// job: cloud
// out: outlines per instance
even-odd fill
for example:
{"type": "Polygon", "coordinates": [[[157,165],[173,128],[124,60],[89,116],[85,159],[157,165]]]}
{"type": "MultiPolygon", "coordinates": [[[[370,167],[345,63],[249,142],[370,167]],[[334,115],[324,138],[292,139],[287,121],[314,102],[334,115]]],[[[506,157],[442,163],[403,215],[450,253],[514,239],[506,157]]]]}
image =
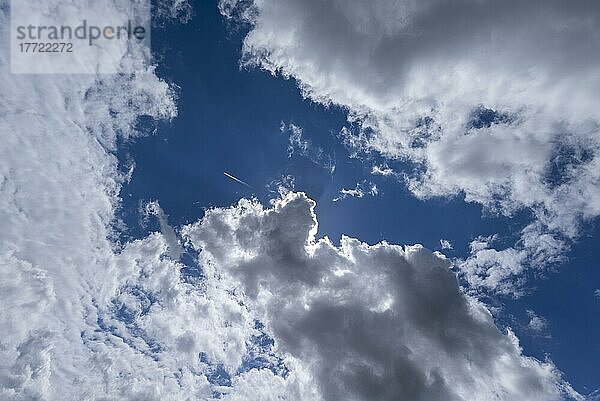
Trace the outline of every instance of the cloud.
{"type": "Polygon", "coordinates": [[[318,397],[311,399],[386,400],[406,399],[417,400],[556,400],[579,396],[570,389],[551,362],[541,362],[523,355],[517,339],[510,331],[503,333],[495,326],[491,315],[484,305],[460,292],[456,277],[449,268],[449,261],[440,254],[431,252],[418,245],[401,247],[383,242],[372,246],[344,236],[338,248],[326,238],[316,239],[317,221],[314,213],[315,203],[300,193],[289,193],[266,209],[256,201],[242,200],[236,206],[209,210],[201,221],[183,229],[182,234],[200,253],[202,263],[210,274],[219,275],[225,285],[236,289],[273,336],[277,351],[297,366],[304,367],[304,382],[314,382],[318,397]]]}
{"type": "Polygon", "coordinates": [[[379,194],[379,190],[376,184],[365,180],[356,184],[355,188],[349,188],[351,189],[344,188],[340,189],[339,194],[333,200],[333,202],[337,202],[345,199],[349,197],[363,198],[365,195],[376,196],[379,194]]]}
{"type": "MultiPolygon", "coordinates": [[[[571,392],[552,363],[523,357],[514,335],[498,332],[484,306],[460,293],[454,276],[443,267],[446,260],[421,248],[380,244],[372,247],[348,238],[340,249],[323,240],[315,241],[316,225],[310,200],[293,193],[267,210],[247,200],[232,208],[212,210],[205,220],[187,229],[187,235],[201,251],[194,281],[189,279],[185,263],[176,261],[176,240],[165,219],[162,233],[120,245],[112,240],[115,211],[120,205],[119,192],[126,176],[119,173],[114,153],[118,139],[141,135],[135,128],[139,118],[168,119],[176,117],[175,89],[157,77],[150,55],[143,52],[122,53],[122,72],[116,75],[11,75],[8,70],[9,56],[5,50],[0,51],[0,192],[0,304],[0,398],[4,400],[107,400],[272,399],[315,400],[342,393],[367,399],[399,390],[429,398],[453,399],[473,389],[483,396],[499,390],[506,399],[559,399],[562,392],[571,392]],[[356,279],[359,273],[372,280],[356,279]]],[[[81,19],[85,4],[29,0],[32,12],[62,18],[81,19]]],[[[103,11],[120,18],[138,2],[111,0],[103,11]]],[[[0,32],[5,35],[8,24],[8,2],[0,0],[0,32]]],[[[164,3],[176,11],[184,3],[164,3]]]]}
{"type": "Polygon", "coordinates": [[[162,0],[157,2],[153,3],[154,8],[152,13],[153,20],[153,24],[159,26],[163,25],[167,22],[174,21],[180,23],[187,23],[193,17],[193,9],[188,0],[162,0]]]}
{"type": "Polygon", "coordinates": [[[552,337],[547,333],[548,327],[548,323],[546,319],[542,317],[537,315],[533,310],[528,310],[526,311],[529,321],[527,327],[531,332],[537,335],[543,335],[547,338],[552,337]]]}
{"type": "Polygon", "coordinates": [[[288,174],[286,175],[281,175],[280,178],[273,180],[268,184],[267,183],[266,188],[270,195],[275,196],[277,193],[280,197],[290,192],[295,190],[295,184],[296,178],[292,175],[288,174]]]}
{"type": "Polygon", "coordinates": [[[491,247],[498,239],[497,235],[485,237],[479,237],[470,243],[470,254],[468,258],[457,261],[461,275],[470,286],[471,292],[478,293],[488,290],[496,293],[518,297],[525,293],[525,281],[526,267],[530,265],[534,272],[542,270],[544,267],[564,261],[564,254],[567,250],[566,244],[562,241],[546,231],[539,223],[535,222],[522,229],[520,241],[514,246],[498,250],[491,247]]]}
{"type": "Polygon", "coordinates": [[[501,250],[497,250],[490,247],[498,237],[496,235],[487,237],[479,237],[470,243],[470,252],[471,256],[464,261],[460,263],[461,276],[464,277],[474,291],[481,289],[488,289],[500,294],[514,295],[517,296],[522,295],[520,282],[515,282],[515,280],[520,280],[525,268],[526,252],[517,250],[513,248],[509,248],[501,250]],[[506,280],[510,278],[513,280],[506,280]]]}
{"type": "Polygon", "coordinates": [[[452,244],[449,240],[441,239],[440,240],[440,245],[443,250],[451,250],[453,249],[453,245],[452,244]]]}
{"type": "MultiPolygon", "coordinates": [[[[139,120],[176,118],[176,89],[157,77],[150,53],[122,50],[119,75],[15,75],[10,73],[8,47],[1,47],[0,54],[0,216],[3,222],[0,239],[0,400],[32,400],[178,400],[224,398],[241,399],[255,388],[278,388],[270,394],[263,391],[260,399],[267,400],[279,394],[298,394],[297,399],[310,399],[310,394],[297,389],[302,384],[294,370],[281,380],[286,368],[274,352],[271,340],[235,293],[213,277],[203,277],[201,266],[189,266],[177,261],[182,251],[175,232],[157,203],[148,205],[148,212],[157,214],[163,233],[154,233],[147,238],[122,244],[116,241],[115,212],[120,206],[119,191],[131,172],[120,174],[115,155],[118,140],[146,134],[137,130],[139,120]],[[222,383],[234,385],[225,392],[222,383]]],[[[85,2],[22,0],[20,6],[58,21],[91,17],[85,2]]],[[[124,10],[147,5],[147,1],[112,0],[93,3],[97,18],[128,19],[124,10]]],[[[8,38],[9,16],[8,1],[0,0],[0,34],[8,38]]],[[[156,3],[173,10],[184,8],[183,1],[156,3]]]]}
{"type": "Polygon", "coordinates": [[[328,170],[330,174],[333,174],[335,170],[335,159],[330,155],[325,153],[322,148],[314,145],[311,140],[304,137],[302,128],[292,123],[287,123],[281,122],[280,129],[280,133],[289,135],[288,156],[290,158],[295,154],[306,158],[312,162],[328,170]]]}
{"type": "Polygon", "coordinates": [[[371,170],[371,174],[374,175],[379,175],[385,177],[390,177],[399,178],[400,174],[395,171],[388,166],[388,165],[384,163],[385,164],[379,165],[373,165],[371,170]]]}
{"type": "Polygon", "coordinates": [[[145,213],[148,215],[154,215],[158,219],[160,230],[168,245],[169,255],[175,261],[179,260],[184,251],[180,243],[176,233],[172,226],[168,222],[168,216],[161,207],[158,201],[147,202],[144,208],[145,213]]]}
{"type": "MultiPolygon", "coordinates": [[[[374,1],[260,0],[252,1],[221,0],[220,9],[227,18],[251,25],[242,47],[242,65],[259,67],[274,74],[295,78],[304,96],[324,104],[339,104],[349,109],[348,125],[339,135],[353,157],[374,151],[389,159],[400,159],[413,164],[401,177],[417,197],[458,196],[510,217],[516,210],[529,209],[534,220],[522,230],[522,238],[510,250],[523,254],[523,261],[533,267],[533,261],[548,265],[559,260],[580,231],[580,225],[600,215],[600,145],[598,138],[600,119],[596,93],[600,90],[600,45],[596,27],[600,21],[600,7],[595,0],[580,0],[567,4],[557,0],[510,1],[496,2],[473,0],[448,1],[378,0],[374,1]],[[548,242],[534,241],[531,232],[547,236],[548,242]]],[[[509,275],[502,278],[507,287],[520,279],[509,275]]],[[[475,254],[469,264],[477,263],[475,254]]]]}
{"type": "MultiPolygon", "coordinates": [[[[215,386],[210,372],[216,364],[234,370],[245,363],[253,335],[261,335],[247,311],[226,290],[207,283],[198,287],[183,280],[180,273],[185,267],[169,258],[176,252],[176,239],[164,220],[165,237],[157,233],[144,240],[123,244],[115,243],[112,225],[120,200],[118,195],[125,176],[120,174],[114,154],[118,137],[127,138],[142,134],[135,129],[138,118],[171,120],[176,114],[174,89],[155,75],[150,53],[126,52],[121,55],[123,70],[117,75],[12,75],[9,70],[7,47],[1,47],[0,58],[0,216],[3,222],[0,238],[0,400],[162,400],[210,399],[215,386]],[[197,357],[200,350],[209,356],[202,364],[197,357]]],[[[27,0],[32,13],[44,14],[58,21],[88,17],[90,12],[81,1],[61,2],[27,0]]],[[[124,12],[145,2],[110,0],[102,12],[120,20],[128,18],[124,12]]],[[[0,1],[0,33],[8,38],[8,1],[0,1]]],[[[268,350],[258,353],[268,367],[268,350]]]]}

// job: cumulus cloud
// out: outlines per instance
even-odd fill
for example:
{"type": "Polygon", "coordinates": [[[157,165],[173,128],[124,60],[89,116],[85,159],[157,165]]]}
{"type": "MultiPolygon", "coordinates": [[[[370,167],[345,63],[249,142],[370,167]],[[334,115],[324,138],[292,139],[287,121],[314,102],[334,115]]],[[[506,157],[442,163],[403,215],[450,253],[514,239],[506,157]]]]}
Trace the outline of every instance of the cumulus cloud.
{"type": "Polygon", "coordinates": [[[201,221],[182,229],[183,236],[199,251],[203,266],[241,294],[252,312],[257,314],[271,333],[278,351],[297,366],[304,367],[304,383],[316,383],[316,395],[310,399],[387,400],[405,399],[416,400],[559,400],[571,396],[579,398],[560,377],[559,373],[550,361],[542,362],[523,355],[516,338],[510,331],[503,333],[495,326],[491,314],[481,303],[461,293],[455,275],[449,269],[449,262],[440,254],[431,252],[418,245],[401,247],[384,242],[372,246],[344,236],[338,248],[326,238],[316,239],[317,221],[314,212],[315,203],[300,193],[289,193],[266,209],[256,201],[242,200],[236,206],[209,210],[201,221]]]}
{"type": "Polygon", "coordinates": [[[522,229],[520,241],[514,246],[497,250],[493,246],[498,239],[498,235],[486,236],[481,236],[470,243],[470,256],[464,260],[457,260],[461,275],[469,284],[472,292],[479,292],[488,290],[500,294],[515,296],[522,296],[526,291],[525,281],[526,267],[529,266],[534,274],[542,271],[546,266],[559,263],[565,260],[564,254],[568,248],[564,242],[544,230],[539,223],[533,223],[522,229]]]}
{"type": "Polygon", "coordinates": [[[522,295],[521,282],[515,282],[515,280],[522,280],[521,275],[523,274],[526,257],[526,252],[510,248],[499,250],[492,248],[492,244],[498,237],[497,236],[480,237],[474,240],[470,244],[470,248],[471,256],[464,261],[460,263],[461,273],[474,290],[485,289],[492,290],[499,294],[522,295]],[[514,278],[511,282],[506,280],[507,277],[514,278]]]}
{"type": "MultiPolygon", "coordinates": [[[[535,218],[531,226],[524,227],[521,240],[513,247],[530,266],[543,266],[558,260],[578,233],[581,223],[600,215],[600,164],[598,136],[600,119],[596,93],[600,90],[600,44],[596,27],[600,22],[600,7],[595,0],[582,0],[566,3],[558,0],[508,1],[378,0],[374,1],[302,0],[221,0],[220,9],[227,18],[248,23],[251,28],[243,43],[242,64],[297,79],[304,95],[323,104],[337,103],[349,108],[349,126],[339,135],[354,156],[375,151],[388,158],[409,161],[415,167],[401,176],[415,195],[422,198],[437,196],[463,196],[467,202],[476,202],[493,211],[510,216],[517,210],[530,209],[535,218]],[[547,236],[548,241],[534,241],[532,231],[547,236]]],[[[509,285],[516,278],[510,275],[500,278],[509,285]]],[[[476,255],[469,263],[476,264],[476,255]]]]}

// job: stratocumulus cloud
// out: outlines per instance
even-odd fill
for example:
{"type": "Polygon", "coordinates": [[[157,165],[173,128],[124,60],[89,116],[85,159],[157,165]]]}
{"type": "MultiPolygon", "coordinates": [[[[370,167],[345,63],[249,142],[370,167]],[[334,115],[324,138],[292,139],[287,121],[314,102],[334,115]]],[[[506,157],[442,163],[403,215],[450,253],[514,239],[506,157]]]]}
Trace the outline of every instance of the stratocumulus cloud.
{"type": "MultiPolygon", "coordinates": [[[[176,115],[172,88],[155,75],[149,53],[123,51],[121,62],[123,73],[115,75],[10,75],[8,48],[2,47],[0,54],[0,128],[2,139],[0,146],[0,217],[3,223],[0,239],[0,398],[4,400],[38,399],[42,400],[159,399],[168,391],[169,399],[184,399],[169,368],[144,355],[139,333],[132,338],[123,335],[102,317],[110,312],[115,300],[129,287],[126,280],[136,280],[135,244],[119,255],[114,254],[115,245],[109,239],[122,178],[117,171],[115,156],[109,152],[115,148],[117,136],[127,137],[135,134],[134,125],[139,115],[168,119],[176,115]],[[126,345],[138,342],[139,348],[126,345]]],[[[33,20],[37,13],[61,20],[79,20],[90,14],[85,2],[74,1],[56,8],[56,2],[29,1],[33,20]]],[[[128,16],[121,11],[144,5],[135,2],[115,0],[107,4],[99,18],[121,20],[128,16]]],[[[0,4],[0,33],[8,38],[9,4],[3,0],[0,4]]],[[[155,243],[153,252],[165,253],[164,241],[155,243]]],[[[210,390],[198,381],[201,394],[210,394],[210,390]]]]}
{"type": "MultiPolygon", "coordinates": [[[[263,0],[252,1],[220,0],[221,13],[229,18],[251,24],[243,43],[242,64],[297,79],[304,95],[325,104],[335,103],[348,107],[351,126],[339,134],[354,156],[375,151],[387,158],[411,161],[416,168],[401,175],[416,197],[457,196],[508,216],[521,209],[530,209],[535,218],[523,229],[519,242],[505,251],[518,253],[524,265],[541,267],[559,261],[584,222],[600,215],[600,164],[598,135],[600,118],[597,97],[600,86],[600,46],[596,28],[600,23],[600,6],[593,0],[478,1],[406,0],[345,1],[263,0]]],[[[474,288],[514,290],[515,270],[497,261],[493,266],[481,266],[477,253],[461,267],[474,288]]]]}

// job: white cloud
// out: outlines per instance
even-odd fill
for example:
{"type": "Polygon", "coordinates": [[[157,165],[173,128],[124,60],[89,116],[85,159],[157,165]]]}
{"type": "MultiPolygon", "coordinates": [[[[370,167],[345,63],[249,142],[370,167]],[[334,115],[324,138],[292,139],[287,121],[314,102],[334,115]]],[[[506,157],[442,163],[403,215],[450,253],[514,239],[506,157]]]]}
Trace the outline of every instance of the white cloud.
{"type": "Polygon", "coordinates": [[[145,209],[145,213],[148,215],[154,215],[158,219],[160,231],[167,242],[169,251],[169,256],[174,260],[178,261],[184,251],[172,226],[168,222],[168,217],[161,207],[158,201],[153,201],[146,204],[145,209]]]}
{"type": "Polygon", "coordinates": [[[470,243],[471,256],[460,263],[461,274],[475,291],[482,289],[489,289],[501,294],[522,295],[519,282],[515,283],[515,280],[519,280],[524,270],[525,261],[527,256],[524,251],[511,248],[501,250],[491,249],[491,244],[496,240],[496,236],[480,237],[470,243]]]}
{"type": "MultiPolygon", "coordinates": [[[[296,79],[305,96],[325,104],[336,103],[349,108],[349,126],[339,135],[353,156],[371,152],[412,162],[416,170],[405,172],[408,186],[418,197],[459,196],[508,216],[520,209],[530,209],[534,215],[533,230],[549,239],[545,242],[533,241],[527,226],[512,251],[524,254],[523,261],[548,264],[544,255],[555,262],[578,234],[581,223],[600,215],[600,144],[598,140],[600,116],[596,95],[600,89],[600,44],[596,27],[600,22],[600,8],[595,0],[569,2],[540,0],[495,2],[471,0],[449,2],[440,0],[417,1],[409,0],[344,1],[264,0],[246,1],[222,0],[219,7],[227,18],[249,22],[252,28],[244,40],[242,63],[296,79]]],[[[505,276],[506,285],[512,285],[513,277],[505,276]]]]}
{"type": "Polygon", "coordinates": [[[586,397],[586,401],[596,401],[600,400],[600,389],[597,389],[591,393],[586,397]]]}
{"type": "Polygon", "coordinates": [[[444,239],[440,239],[440,245],[443,250],[452,250],[453,248],[453,247],[452,243],[448,240],[444,239]]]}
{"type": "Polygon", "coordinates": [[[338,248],[327,239],[316,239],[317,221],[314,212],[315,203],[302,194],[288,193],[285,198],[274,202],[271,208],[265,208],[255,201],[242,200],[235,207],[209,210],[202,221],[184,228],[181,233],[199,250],[202,263],[208,271],[221,277],[224,284],[237,289],[272,334],[278,351],[297,366],[303,367],[304,383],[315,382],[318,396],[310,399],[386,400],[399,399],[424,400],[559,400],[571,395],[580,399],[562,380],[552,362],[541,362],[523,355],[516,338],[510,331],[504,335],[495,326],[491,314],[481,303],[461,293],[455,276],[449,269],[449,262],[440,254],[431,252],[418,245],[401,247],[383,242],[372,246],[344,236],[338,248]]]}
{"type": "Polygon", "coordinates": [[[385,177],[390,177],[399,178],[400,176],[401,175],[392,169],[386,164],[381,164],[383,165],[373,165],[371,170],[371,174],[374,175],[379,175],[385,177]]]}
{"type": "Polygon", "coordinates": [[[291,157],[296,150],[302,155],[306,155],[308,152],[311,146],[310,142],[302,137],[303,129],[291,122],[289,125],[282,122],[280,128],[281,133],[289,133],[288,157],[291,157]]]}
{"type": "MultiPolygon", "coordinates": [[[[163,232],[120,246],[111,241],[115,209],[119,206],[119,191],[125,176],[119,175],[114,154],[117,136],[136,136],[133,126],[139,116],[170,119],[177,115],[172,88],[156,76],[148,54],[128,53],[123,57],[124,71],[136,71],[113,76],[49,75],[14,76],[8,73],[8,53],[0,50],[0,218],[3,222],[0,243],[0,398],[4,400],[173,400],[208,399],[217,394],[228,400],[315,399],[357,389],[356,397],[398,390],[451,400],[472,389],[483,396],[499,390],[506,399],[558,399],[561,391],[570,391],[553,364],[523,357],[514,336],[499,333],[482,304],[460,294],[454,277],[443,268],[444,258],[417,247],[369,246],[347,238],[340,250],[325,240],[315,241],[316,225],[309,200],[293,193],[268,211],[246,200],[236,208],[212,210],[205,220],[187,231],[205,242],[202,256],[204,280],[186,280],[183,264],[173,260],[175,241],[166,221],[163,232]],[[380,385],[380,378],[396,378],[401,367],[403,377],[414,378],[414,388],[392,380],[393,389],[380,385]],[[338,381],[324,382],[329,367],[340,368],[338,381]],[[269,335],[276,337],[275,346],[255,341],[269,335]],[[340,311],[339,318],[327,320],[329,310],[340,311]],[[367,321],[352,332],[342,328],[367,321]],[[255,318],[260,317],[269,325],[262,329],[255,318]],[[308,251],[304,246],[308,237],[312,241],[308,251]],[[333,351],[330,361],[320,358],[333,351]],[[372,280],[355,279],[359,273],[372,280]],[[362,380],[349,381],[359,373],[362,380]],[[279,307],[284,319],[277,319],[279,307]],[[382,300],[382,290],[390,295],[382,300]]],[[[34,12],[81,17],[85,3],[73,1],[59,8],[56,2],[30,0],[34,12]]],[[[0,33],[6,34],[8,6],[6,0],[0,0],[0,33]]],[[[135,1],[112,0],[111,13],[137,6],[135,1]]],[[[178,10],[181,1],[167,3],[178,10]]]]}
{"type": "Polygon", "coordinates": [[[283,196],[288,193],[295,189],[295,182],[296,180],[294,176],[287,174],[289,175],[281,175],[280,178],[273,180],[268,184],[267,183],[266,188],[270,194],[274,196],[277,194],[280,196],[283,196]]]}
{"type": "Polygon", "coordinates": [[[528,310],[526,311],[529,321],[527,327],[530,331],[537,335],[544,335],[547,337],[551,337],[547,333],[548,327],[548,323],[546,319],[538,315],[532,310],[528,310]]]}
{"type": "MultiPolygon", "coordinates": [[[[3,46],[0,55],[0,213],[3,224],[0,236],[0,399],[5,400],[164,400],[209,399],[215,386],[210,382],[209,365],[198,360],[198,352],[204,352],[210,360],[232,371],[242,364],[247,352],[246,343],[256,333],[253,320],[239,301],[216,283],[205,282],[203,286],[188,284],[179,276],[183,266],[169,259],[168,241],[160,234],[119,247],[110,239],[114,234],[111,229],[121,184],[127,177],[119,175],[114,151],[117,136],[130,137],[138,134],[133,128],[139,116],[169,119],[177,115],[172,88],[156,76],[148,53],[126,53],[123,58],[123,73],[116,75],[10,75],[7,48],[3,46]]],[[[31,12],[49,15],[58,21],[68,18],[77,19],[88,15],[85,2],[54,2],[30,0],[31,12]]],[[[104,10],[120,20],[128,16],[121,12],[144,2],[112,0],[104,10]]],[[[8,38],[8,3],[2,0],[0,4],[0,34],[8,38]]]]}
{"type": "Polygon", "coordinates": [[[175,21],[181,23],[187,23],[193,17],[193,8],[188,0],[162,0],[154,3],[153,16],[153,24],[160,26],[169,21],[175,21]]]}
{"type": "MultiPolygon", "coordinates": [[[[232,378],[234,387],[226,391],[233,400],[260,386],[274,390],[272,394],[299,394],[298,399],[305,399],[296,374],[291,372],[283,385],[276,373],[279,360],[269,344],[256,343],[266,335],[238,296],[214,277],[186,277],[187,266],[175,261],[181,253],[176,234],[157,203],[148,207],[159,218],[164,234],[156,233],[145,239],[124,244],[115,243],[112,226],[119,203],[119,190],[131,173],[120,175],[114,155],[118,136],[126,138],[140,134],[133,129],[139,116],[165,120],[177,116],[173,88],[157,77],[149,54],[124,52],[121,75],[12,75],[9,71],[7,47],[1,47],[0,58],[0,216],[3,222],[0,238],[0,400],[167,400],[210,399],[223,392],[223,383],[232,378]]],[[[42,13],[58,21],[68,18],[77,20],[90,15],[85,3],[28,0],[32,13],[42,13]]],[[[146,1],[110,0],[102,11],[119,20],[128,18],[123,10],[145,5],[146,1]]],[[[8,38],[8,1],[0,0],[0,34],[8,38]]],[[[185,4],[178,1],[156,4],[176,11],[185,4]]],[[[261,400],[275,397],[263,391],[261,400]]]]}
{"type": "Polygon", "coordinates": [[[523,276],[526,266],[530,266],[534,269],[541,269],[550,264],[555,264],[564,260],[564,254],[568,248],[565,243],[551,234],[547,233],[539,223],[535,222],[522,229],[520,242],[514,246],[498,250],[492,247],[493,243],[498,239],[497,235],[486,237],[479,237],[470,243],[470,256],[464,260],[458,260],[461,274],[470,285],[473,292],[478,292],[488,290],[501,294],[516,296],[523,296],[525,283],[523,276]]]}
{"type": "Polygon", "coordinates": [[[345,199],[349,197],[362,198],[366,195],[373,196],[377,196],[379,193],[379,189],[375,183],[364,181],[357,183],[354,188],[344,188],[340,189],[339,194],[331,201],[336,202],[345,199]]]}
{"type": "Polygon", "coordinates": [[[289,135],[288,156],[290,158],[295,154],[306,158],[312,162],[324,168],[333,174],[335,170],[335,159],[324,151],[321,147],[313,145],[312,141],[304,137],[302,128],[292,123],[287,123],[281,122],[280,127],[280,133],[289,135]]]}

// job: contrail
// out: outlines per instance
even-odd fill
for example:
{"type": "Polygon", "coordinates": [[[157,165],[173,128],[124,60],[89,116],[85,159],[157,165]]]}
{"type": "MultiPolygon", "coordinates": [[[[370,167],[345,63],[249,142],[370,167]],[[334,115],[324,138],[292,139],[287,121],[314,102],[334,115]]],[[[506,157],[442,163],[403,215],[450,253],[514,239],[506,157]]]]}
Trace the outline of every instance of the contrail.
{"type": "Polygon", "coordinates": [[[224,172],[224,175],[229,178],[251,189],[255,189],[252,186],[245,182],[226,172],[224,172]]]}

